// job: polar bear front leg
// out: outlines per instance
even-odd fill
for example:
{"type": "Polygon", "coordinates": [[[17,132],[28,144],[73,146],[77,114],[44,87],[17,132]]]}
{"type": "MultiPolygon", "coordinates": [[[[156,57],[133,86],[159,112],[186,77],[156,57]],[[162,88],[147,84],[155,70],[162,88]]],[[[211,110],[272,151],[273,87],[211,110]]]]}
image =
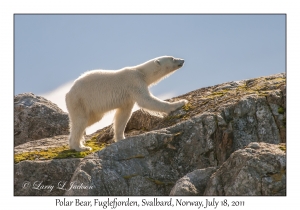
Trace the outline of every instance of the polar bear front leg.
{"type": "Polygon", "coordinates": [[[167,113],[168,114],[173,111],[178,109],[188,103],[188,101],[183,99],[175,102],[169,102],[163,101],[159,99],[154,96],[148,91],[140,91],[140,94],[136,94],[135,98],[139,106],[148,110],[154,111],[167,113]]]}
{"type": "Polygon", "coordinates": [[[130,103],[126,105],[117,109],[114,118],[114,139],[116,142],[120,140],[125,139],[124,132],[128,121],[132,113],[132,109],[134,105],[134,103],[130,103]]]}

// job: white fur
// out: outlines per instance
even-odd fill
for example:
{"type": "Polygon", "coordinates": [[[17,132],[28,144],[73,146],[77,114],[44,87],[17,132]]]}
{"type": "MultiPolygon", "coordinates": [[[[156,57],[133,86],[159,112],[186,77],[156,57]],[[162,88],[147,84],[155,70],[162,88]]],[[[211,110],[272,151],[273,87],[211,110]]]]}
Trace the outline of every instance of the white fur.
{"type": "Polygon", "coordinates": [[[151,60],[139,65],[132,67],[128,67],[115,71],[95,70],[87,72],[80,76],[74,83],[71,89],[66,95],[66,103],[69,114],[70,122],[70,133],[69,142],[70,148],[78,151],[91,150],[91,148],[83,145],[84,141],[83,133],[87,127],[99,121],[106,112],[116,109],[114,120],[114,140],[117,141],[125,138],[124,131],[127,123],[131,115],[132,109],[136,102],[142,109],[155,113],[164,113],[168,114],[186,104],[186,100],[177,101],[172,103],[160,100],[150,93],[148,87],[158,82],[178,69],[183,65],[184,60],[174,58],[170,56],[163,56],[151,60]]]}

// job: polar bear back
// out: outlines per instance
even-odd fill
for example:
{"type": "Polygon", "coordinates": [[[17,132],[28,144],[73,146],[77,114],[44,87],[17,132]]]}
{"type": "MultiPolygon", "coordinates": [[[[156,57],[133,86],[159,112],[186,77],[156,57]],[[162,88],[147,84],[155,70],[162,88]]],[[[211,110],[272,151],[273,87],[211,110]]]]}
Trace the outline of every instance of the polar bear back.
{"type": "Polygon", "coordinates": [[[71,98],[68,99],[75,103],[77,101],[81,101],[82,105],[88,109],[90,109],[85,111],[93,110],[93,112],[106,112],[115,109],[124,105],[129,102],[133,101],[131,92],[136,90],[141,85],[139,77],[141,77],[140,73],[132,69],[124,69],[115,71],[96,70],[90,71],[86,73],[81,76],[75,81],[73,86],[67,95],[71,98]]]}

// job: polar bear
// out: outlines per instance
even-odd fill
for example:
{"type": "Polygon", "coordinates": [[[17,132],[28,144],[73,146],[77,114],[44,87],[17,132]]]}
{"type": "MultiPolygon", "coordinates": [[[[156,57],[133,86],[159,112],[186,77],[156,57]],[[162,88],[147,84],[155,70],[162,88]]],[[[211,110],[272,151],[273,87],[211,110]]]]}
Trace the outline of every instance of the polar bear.
{"type": "Polygon", "coordinates": [[[185,60],[168,56],[163,56],[148,61],[139,65],[131,67],[126,67],[116,71],[98,70],[89,71],[80,76],[74,83],[70,90],[66,95],[66,103],[69,114],[70,124],[70,129],[69,144],[70,148],[79,151],[91,150],[91,148],[84,146],[84,139],[83,135],[86,128],[101,120],[105,113],[115,109],[116,111],[114,118],[114,141],[118,141],[124,139],[124,131],[127,123],[131,115],[134,104],[137,103],[139,107],[151,113],[163,113],[168,114],[188,103],[187,99],[174,102],[168,102],[160,100],[151,94],[149,90],[149,86],[153,85],[183,66],[185,60]]]}

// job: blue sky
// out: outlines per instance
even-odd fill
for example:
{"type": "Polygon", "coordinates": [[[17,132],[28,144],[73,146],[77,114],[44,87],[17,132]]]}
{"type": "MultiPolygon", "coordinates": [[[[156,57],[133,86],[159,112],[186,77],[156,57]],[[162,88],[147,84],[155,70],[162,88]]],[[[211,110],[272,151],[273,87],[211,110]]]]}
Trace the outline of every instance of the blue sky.
{"type": "Polygon", "coordinates": [[[72,81],[85,71],[95,69],[117,69],[127,66],[135,65],[161,55],[171,55],[186,59],[185,67],[160,84],[156,89],[172,90],[177,93],[181,94],[191,90],[223,82],[261,76],[285,71],[285,15],[15,15],[15,94],[26,92],[31,92],[38,94],[48,92],[67,82],[72,81]]]}
{"type": "Polygon", "coordinates": [[[162,55],[169,55],[185,59],[184,67],[155,86],[151,88],[153,94],[164,99],[169,97],[176,96],[203,87],[215,85],[224,82],[246,79],[278,73],[285,72],[286,63],[286,15],[281,15],[14,15],[14,94],[29,92],[44,96],[56,103],[65,111],[64,102],[64,95],[68,90],[73,81],[85,71],[95,69],[113,70],[128,66],[133,66],[162,55]]]}

